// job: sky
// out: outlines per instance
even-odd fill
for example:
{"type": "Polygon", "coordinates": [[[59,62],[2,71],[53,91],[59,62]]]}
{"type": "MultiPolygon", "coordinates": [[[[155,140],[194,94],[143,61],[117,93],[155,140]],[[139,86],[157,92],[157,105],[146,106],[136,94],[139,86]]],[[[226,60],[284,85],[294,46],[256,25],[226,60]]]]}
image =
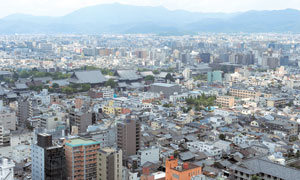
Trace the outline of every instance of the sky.
{"type": "Polygon", "coordinates": [[[158,6],[162,6],[166,8],[171,10],[180,9],[197,12],[241,12],[251,10],[274,10],[290,8],[299,9],[300,11],[300,0],[0,0],[0,17],[4,17],[11,14],[20,13],[43,16],[61,16],[69,13],[75,10],[88,6],[111,3],[116,2],[124,4],[137,5],[158,6]]]}

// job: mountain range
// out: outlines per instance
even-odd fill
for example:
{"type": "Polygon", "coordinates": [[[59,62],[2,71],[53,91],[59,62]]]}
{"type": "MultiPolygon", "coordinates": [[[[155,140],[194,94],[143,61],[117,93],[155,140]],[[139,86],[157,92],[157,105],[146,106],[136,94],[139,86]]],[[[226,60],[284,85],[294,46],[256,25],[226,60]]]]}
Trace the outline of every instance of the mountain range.
{"type": "Polygon", "coordinates": [[[270,32],[285,32],[300,33],[300,11],[292,9],[265,11],[251,11],[236,13],[209,13],[191,12],[183,10],[169,10],[163,7],[137,6],[114,3],[115,4],[108,4],[92,6],[80,9],[61,17],[36,16],[24,14],[13,14],[0,19],[0,34],[57,34],[74,33],[79,34],[121,33],[144,33],[167,34],[187,34],[203,32],[221,32],[226,33],[247,32],[251,33],[270,32]]]}

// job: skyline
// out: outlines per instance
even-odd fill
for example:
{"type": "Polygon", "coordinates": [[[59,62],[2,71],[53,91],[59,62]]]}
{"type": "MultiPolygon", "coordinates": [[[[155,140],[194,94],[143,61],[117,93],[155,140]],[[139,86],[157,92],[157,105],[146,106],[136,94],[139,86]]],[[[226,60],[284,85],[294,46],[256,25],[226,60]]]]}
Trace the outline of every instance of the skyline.
{"type": "Polygon", "coordinates": [[[278,0],[273,1],[271,0],[247,0],[243,1],[231,0],[188,0],[184,1],[166,0],[84,0],[86,1],[80,0],[35,0],[16,0],[8,1],[0,0],[1,4],[0,11],[0,18],[14,14],[28,14],[38,16],[63,16],[67,14],[77,10],[85,7],[103,4],[108,4],[117,3],[140,6],[161,6],[166,8],[170,10],[185,10],[193,12],[222,12],[226,13],[243,12],[251,10],[278,10],[291,8],[300,10],[300,3],[295,0],[288,0],[283,2],[278,0]]]}

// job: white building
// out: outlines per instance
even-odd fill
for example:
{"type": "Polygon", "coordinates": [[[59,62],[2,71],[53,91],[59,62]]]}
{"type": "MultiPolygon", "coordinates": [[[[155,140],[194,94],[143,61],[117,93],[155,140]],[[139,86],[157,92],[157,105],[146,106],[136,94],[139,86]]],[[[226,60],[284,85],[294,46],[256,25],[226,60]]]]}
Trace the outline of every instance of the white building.
{"type": "Polygon", "coordinates": [[[4,128],[4,129],[9,130],[16,130],[16,120],[17,120],[16,116],[16,112],[15,112],[10,109],[6,107],[3,107],[3,103],[4,102],[0,101],[0,122],[4,128]]]}
{"type": "Polygon", "coordinates": [[[250,146],[256,143],[257,143],[257,139],[256,141],[255,139],[248,136],[240,135],[238,135],[234,137],[233,142],[237,145],[245,145],[250,146]]]}
{"type": "Polygon", "coordinates": [[[230,146],[231,142],[220,140],[218,142],[217,140],[214,144],[214,146],[222,150],[226,153],[230,153],[230,146]]]}
{"type": "Polygon", "coordinates": [[[13,161],[6,158],[1,158],[0,161],[0,180],[13,180],[14,178],[14,169],[15,165],[13,161]]]}
{"type": "Polygon", "coordinates": [[[32,179],[35,180],[43,180],[45,176],[44,170],[45,166],[44,161],[44,148],[41,147],[35,144],[34,143],[31,147],[32,166],[32,179]]]}
{"type": "Polygon", "coordinates": [[[214,115],[219,115],[223,117],[230,116],[230,115],[234,115],[234,112],[230,110],[218,108],[219,109],[215,109],[214,111],[214,115]]]}
{"type": "Polygon", "coordinates": [[[49,94],[48,95],[48,90],[47,89],[43,89],[40,94],[36,95],[37,98],[40,99],[41,103],[45,105],[49,105],[51,101],[51,98],[49,94]]]}
{"type": "Polygon", "coordinates": [[[216,158],[220,158],[222,155],[222,151],[221,149],[216,147],[213,143],[207,142],[193,141],[195,142],[187,142],[188,149],[195,149],[201,152],[203,152],[207,154],[209,156],[215,157],[216,158]]]}
{"type": "Polygon", "coordinates": [[[142,165],[146,163],[147,162],[149,162],[154,163],[159,162],[159,158],[160,150],[158,147],[152,146],[154,147],[146,148],[148,149],[139,150],[138,154],[139,156],[140,164],[142,165]]]}
{"type": "Polygon", "coordinates": [[[186,79],[190,79],[192,74],[192,72],[189,68],[185,68],[183,72],[182,73],[184,78],[186,79]]]}

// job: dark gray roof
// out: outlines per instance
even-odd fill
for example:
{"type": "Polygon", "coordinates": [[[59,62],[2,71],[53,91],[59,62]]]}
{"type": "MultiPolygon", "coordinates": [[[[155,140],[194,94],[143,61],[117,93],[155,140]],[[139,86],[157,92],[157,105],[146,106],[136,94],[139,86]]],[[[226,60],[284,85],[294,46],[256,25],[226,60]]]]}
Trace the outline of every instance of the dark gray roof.
{"type": "Polygon", "coordinates": [[[139,73],[141,74],[141,76],[145,77],[149,75],[154,76],[153,72],[151,71],[147,71],[139,73]]]}
{"type": "Polygon", "coordinates": [[[73,83],[82,84],[86,83],[95,84],[103,83],[107,80],[106,79],[102,74],[100,70],[94,70],[92,71],[75,71],[71,77],[69,81],[73,83]]]}
{"type": "Polygon", "coordinates": [[[0,71],[0,75],[12,75],[13,73],[9,71],[0,71]]]}
{"type": "Polygon", "coordinates": [[[1,96],[5,95],[5,91],[3,87],[1,85],[0,88],[0,96],[1,96]]]}
{"type": "Polygon", "coordinates": [[[51,77],[36,77],[32,79],[35,81],[42,81],[44,83],[48,82],[46,81],[51,81],[54,79],[51,77]]]}
{"type": "Polygon", "coordinates": [[[16,83],[15,85],[16,89],[27,89],[28,87],[26,84],[22,83],[16,83]]]}
{"type": "Polygon", "coordinates": [[[243,166],[239,166],[235,165],[230,168],[234,169],[251,174],[263,173],[268,175],[275,176],[275,177],[287,180],[292,180],[299,179],[300,175],[300,171],[296,169],[288,167],[275,163],[272,162],[263,158],[255,158],[242,162],[243,166]]]}
{"type": "Polygon", "coordinates": [[[137,80],[141,79],[141,76],[137,75],[137,73],[133,70],[118,70],[117,73],[120,78],[120,80],[137,80]]]}
{"type": "MultiPolygon", "coordinates": [[[[7,98],[17,98],[18,97],[17,94],[13,93],[14,92],[10,92],[7,94],[7,98]]],[[[1,94],[0,93],[0,95],[1,95],[1,94]]]]}
{"type": "Polygon", "coordinates": [[[180,155],[180,159],[184,161],[193,159],[194,157],[195,159],[195,156],[192,152],[188,151],[187,152],[183,152],[178,155],[180,155]]]}
{"type": "Polygon", "coordinates": [[[223,166],[225,167],[229,167],[233,164],[227,160],[223,160],[223,161],[218,162],[223,166]]]}
{"type": "Polygon", "coordinates": [[[52,85],[55,83],[59,85],[60,86],[65,86],[69,85],[69,81],[67,79],[63,79],[61,80],[54,80],[52,81],[52,85]]]}

